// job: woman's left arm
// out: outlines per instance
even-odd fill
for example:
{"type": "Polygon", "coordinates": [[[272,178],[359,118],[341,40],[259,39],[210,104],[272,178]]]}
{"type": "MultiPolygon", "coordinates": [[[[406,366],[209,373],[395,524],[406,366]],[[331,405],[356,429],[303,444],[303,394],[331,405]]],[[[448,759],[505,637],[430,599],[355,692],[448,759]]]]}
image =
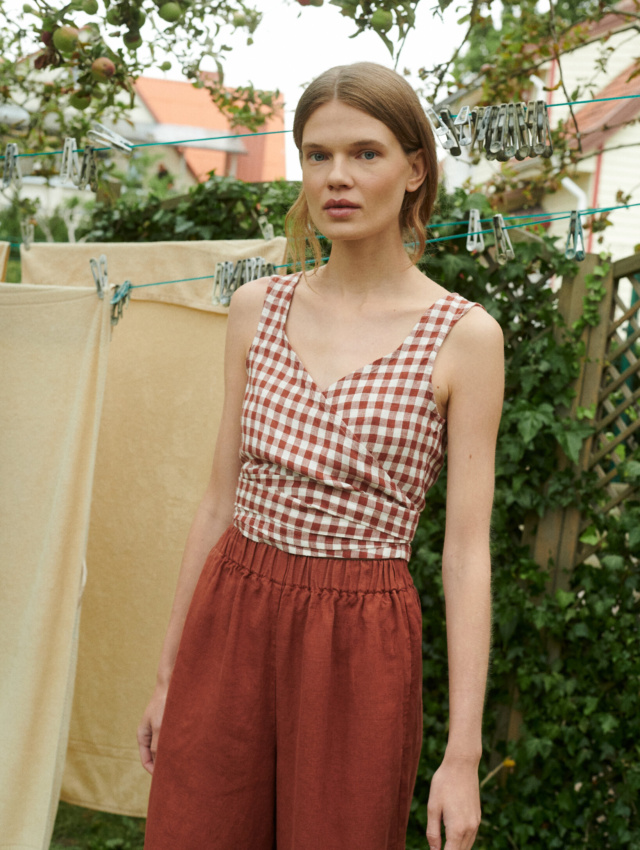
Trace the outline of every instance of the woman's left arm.
{"type": "Polygon", "coordinates": [[[441,818],[445,825],[446,850],[471,850],[480,822],[480,803],[478,767],[482,752],[482,722],[491,640],[491,593],[490,526],[494,487],[495,449],[504,393],[504,346],[502,332],[497,322],[481,309],[473,309],[452,329],[436,359],[444,358],[440,369],[434,371],[434,379],[446,380],[448,449],[446,526],[442,570],[445,599],[449,673],[449,734],[444,759],[433,778],[429,795],[427,836],[430,848],[440,850],[441,818]]]}

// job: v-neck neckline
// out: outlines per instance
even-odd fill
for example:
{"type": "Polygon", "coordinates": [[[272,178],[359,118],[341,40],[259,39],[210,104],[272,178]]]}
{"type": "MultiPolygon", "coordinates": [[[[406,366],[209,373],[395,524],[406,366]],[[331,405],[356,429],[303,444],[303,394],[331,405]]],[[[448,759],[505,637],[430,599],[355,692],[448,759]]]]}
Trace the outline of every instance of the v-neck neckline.
{"type": "Polygon", "coordinates": [[[282,320],[282,336],[286,347],[295,361],[299,369],[317,392],[325,396],[347,380],[352,378],[395,358],[409,345],[420,328],[427,320],[437,306],[453,297],[456,293],[450,292],[433,302],[422,315],[399,346],[391,352],[376,359],[346,374],[330,384],[325,389],[321,388],[305,366],[297,352],[293,348],[286,333],[286,326],[289,310],[293,297],[295,288],[303,275],[300,273],[292,279],[291,284],[287,292],[286,302],[282,320]]]}

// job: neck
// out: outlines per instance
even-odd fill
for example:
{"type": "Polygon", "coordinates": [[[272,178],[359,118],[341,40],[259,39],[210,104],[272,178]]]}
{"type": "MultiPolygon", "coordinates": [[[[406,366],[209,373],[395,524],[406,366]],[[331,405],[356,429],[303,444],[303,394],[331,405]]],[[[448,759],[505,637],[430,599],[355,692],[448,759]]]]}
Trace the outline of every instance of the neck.
{"type": "Polygon", "coordinates": [[[391,284],[408,275],[412,277],[420,273],[414,268],[398,235],[394,233],[392,238],[377,237],[374,239],[333,242],[329,261],[322,269],[317,278],[318,284],[324,288],[334,290],[335,294],[363,297],[381,292],[387,293],[393,291],[391,284]]]}

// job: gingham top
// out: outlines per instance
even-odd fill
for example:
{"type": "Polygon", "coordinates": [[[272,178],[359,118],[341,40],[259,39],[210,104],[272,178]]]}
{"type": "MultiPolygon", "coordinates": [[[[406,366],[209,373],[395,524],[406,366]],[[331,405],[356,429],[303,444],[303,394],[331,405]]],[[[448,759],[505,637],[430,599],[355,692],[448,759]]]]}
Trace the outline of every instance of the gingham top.
{"type": "Polygon", "coordinates": [[[233,521],[236,528],[253,541],[264,541],[293,554],[348,558],[410,558],[412,541],[426,495],[442,468],[446,443],[446,420],[438,413],[430,378],[435,357],[449,330],[475,304],[452,292],[433,303],[397,349],[334,382],[324,392],[319,389],[288,342],[285,329],[288,310],[299,274],[273,277],[267,291],[259,324],[247,358],[247,385],[242,409],[241,464],[233,521]]]}

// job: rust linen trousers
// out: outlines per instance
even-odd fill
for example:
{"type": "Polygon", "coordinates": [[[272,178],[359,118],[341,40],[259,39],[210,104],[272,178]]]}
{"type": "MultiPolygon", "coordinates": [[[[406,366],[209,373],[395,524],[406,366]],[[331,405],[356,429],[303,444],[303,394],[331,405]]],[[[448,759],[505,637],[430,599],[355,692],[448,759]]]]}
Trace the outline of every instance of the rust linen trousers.
{"type": "Polygon", "coordinates": [[[209,553],[190,606],[168,694],[150,793],[145,850],[403,850],[422,742],[422,618],[419,598],[404,559],[347,559],[293,555],[266,543],[252,542],[231,525],[209,553]]]}

